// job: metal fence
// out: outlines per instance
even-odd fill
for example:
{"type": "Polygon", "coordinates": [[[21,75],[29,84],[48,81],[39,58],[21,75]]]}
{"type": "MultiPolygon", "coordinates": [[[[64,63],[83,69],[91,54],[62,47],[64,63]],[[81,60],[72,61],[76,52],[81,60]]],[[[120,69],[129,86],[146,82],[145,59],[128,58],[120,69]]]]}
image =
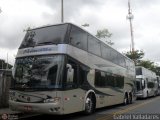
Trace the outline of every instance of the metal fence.
{"type": "Polygon", "coordinates": [[[9,95],[9,90],[11,82],[11,77],[12,75],[11,70],[0,70],[0,108],[8,107],[9,103],[8,105],[9,95]]]}

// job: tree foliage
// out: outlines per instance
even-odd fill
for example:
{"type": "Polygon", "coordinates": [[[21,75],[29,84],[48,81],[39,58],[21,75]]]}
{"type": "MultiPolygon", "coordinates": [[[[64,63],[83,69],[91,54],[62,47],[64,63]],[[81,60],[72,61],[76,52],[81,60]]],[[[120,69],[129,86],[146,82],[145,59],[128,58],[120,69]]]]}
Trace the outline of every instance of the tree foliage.
{"type": "Polygon", "coordinates": [[[138,66],[142,66],[153,71],[155,71],[156,66],[155,63],[149,60],[141,60],[138,65],[138,66]]]}
{"type": "Polygon", "coordinates": [[[144,56],[144,54],[143,50],[136,50],[133,52],[130,51],[124,54],[135,62],[135,65],[137,65],[144,56]]]}
{"type": "Polygon", "coordinates": [[[158,75],[160,76],[160,67],[156,64],[155,63],[155,62],[148,60],[142,60],[143,56],[144,58],[145,52],[144,54],[143,50],[135,50],[134,52],[130,52],[130,51],[125,53],[125,55],[134,61],[136,66],[142,66],[148,69],[153,71],[154,72],[158,75]]]}
{"type": "MultiPolygon", "coordinates": [[[[7,62],[6,64],[5,60],[0,59],[0,69],[6,69],[7,67],[7,62]]],[[[12,67],[13,66],[8,63],[8,68],[11,69],[12,67]]]]}
{"type": "Polygon", "coordinates": [[[110,38],[112,35],[113,34],[109,32],[108,29],[103,29],[101,30],[97,30],[97,32],[96,37],[101,39],[105,39],[105,43],[106,41],[109,45],[113,45],[114,43],[110,40],[107,39],[110,38]]]}

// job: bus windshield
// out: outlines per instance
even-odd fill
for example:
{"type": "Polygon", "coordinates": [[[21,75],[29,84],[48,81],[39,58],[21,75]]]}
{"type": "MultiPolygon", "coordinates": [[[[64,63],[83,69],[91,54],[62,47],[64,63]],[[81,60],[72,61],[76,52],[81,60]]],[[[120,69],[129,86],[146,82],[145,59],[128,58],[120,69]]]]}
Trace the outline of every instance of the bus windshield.
{"type": "Polygon", "coordinates": [[[136,78],[136,86],[138,91],[141,90],[142,90],[142,81],[141,83],[142,79],[140,78],[136,78]]]}
{"type": "Polygon", "coordinates": [[[46,27],[38,28],[39,29],[28,30],[20,47],[20,49],[30,47],[38,46],[42,45],[57,44],[62,43],[66,43],[66,41],[65,36],[67,31],[67,27],[68,25],[66,24],[62,24],[64,25],[58,25],[46,27]]]}
{"type": "Polygon", "coordinates": [[[50,89],[57,88],[62,88],[62,74],[64,62],[64,56],[62,55],[51,55],[49,56],[37,56],[31,57],[19,58],[16,60],[15,65],[13,72],[14,85],[13,85],[15,89],[41,89],[46,88],[50,89]]]}

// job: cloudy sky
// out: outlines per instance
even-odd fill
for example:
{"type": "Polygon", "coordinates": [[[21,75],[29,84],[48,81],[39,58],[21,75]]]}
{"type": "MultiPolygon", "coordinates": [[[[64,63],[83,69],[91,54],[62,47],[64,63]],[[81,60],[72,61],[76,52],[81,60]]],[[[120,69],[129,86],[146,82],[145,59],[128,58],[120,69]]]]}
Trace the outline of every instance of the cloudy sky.
{"type": "MultiPolygon", "coordinates": [[[[0,7],[2,11],[0,14],[0,59],[7,59],[7,54],[8,52],[9,63],[13,64],[19,46],[25,34],[24,30],[28,27],[32,28],[50,24],[55,24],[60,23],[61,19],[61,14],[60,16],[61,8],[61,0],[0,0],[0,7]]],[[[115,44],[112,46],[118,50],[118,51],[123,52],[129,51],[131,43],[129,27],[129,22],[126,18],[128,11],[128,0],[64,0],[64,22],[71,22],[80,26],[85,23],[89,23],[89,27],[85,27],[86,30],[95,35],[97,30],[106,28],[114,35],[110,38],[115,44]]],[[[145,58],[153,61],[160,64],[160,0],[131,0],[132,13],[134,14],[133,26],[135,46],[136,49],[143,50],[145,53],[145,58]]]]}

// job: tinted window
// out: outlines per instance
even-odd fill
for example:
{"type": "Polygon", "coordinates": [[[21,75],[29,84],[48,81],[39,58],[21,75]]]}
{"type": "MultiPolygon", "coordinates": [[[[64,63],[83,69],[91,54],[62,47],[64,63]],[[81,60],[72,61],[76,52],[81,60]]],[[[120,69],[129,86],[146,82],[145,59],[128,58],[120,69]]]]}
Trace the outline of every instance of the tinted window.
{"type": "Polygon", "coordinates": [[[136,81],[137,92],[138,91],[142,89],[141,86],[141,82],[140,81],[136,81]]]}
{"type": "Polygon", "coordinates": [[[58,66],[59,65],[56,65],[54,66],[49,69],[48,78],[47,78],[51,83],[51,85],[54,85],[56,81],[57,72],[58,66]]]}
{"type": "Polygon", "coordinates": [[[107,75],[106,73],[106,77],[105,75],[107,82],[106,86],[115,87],[115,77],[112,75],[107,75]]]}
{"type": "Polygon", "coordinates": [[[70,79],[67,78],[69,78],[68,75],[69,75],[68,73],[68,68],[66,69],[67,71],[64,73],[67,73],[66,78],[67,76],[66,84],[66,88],[76,88],[81,86],[86,85],[85,82],[86,80],[87,82],[87,77],[89,70],[90,69],[85,66],[81,64],[77,61],[76,60],[69,57],[68,60],[67,64],[71,65],[71,66],[73,70],[73,74],[72,72],[73,76],[72,77],[74,78],[70,79]]]}
{"type": "Polygon", "coordinates": [[[84,50],[87,50],[87,33],[80,29],[76,27],[72,26],[71,32],[70,35],[70,43],[74,46],[80,48],[84,50]]]}
{"type": "Polygon", "coordinates": [[[116,64],[120,63],[118,61],[118,59],[117,52],[115,50],[111,50],[111,61],[116,64]]]}
{"type": "Polygon", "coordinates": [[[142,75],[142,68],[136,68],[136,75],[142,75]]]}
{"type": "Polygon", "coordinates": [[[105,87],[105,81],[104,77],[101,76],[101,72],[100,71],[96,71],[95,76],[95,86],[100,87],[105,87]]]}
{"type": "Polygon", "coordinates": [[[122,76],[116,76],[116,87],[121,88],[125,87],[124,86],[124,77],[122,76]]]}
{"type": "Polygon", "coordinates": [[[66,40],[65,37],[67,30],[67,26],[69,25],[65,24],[62,24],[64,25],[51,26],[40,28],[32,30],[29,30],[26,34],[24,39],[20,47],[21,48],[32,47],[36,45],[52,44],[65,43],[67,42],[63,40],[66,40]]]}
{"type": "Polygon", "coordinates": [[[67,73],[66,71],[67,75],[67,80],[66,84],[67,86],[65,87],[70,88],[76,88],[78,85],[78,64],[74,61],[71,59],[69,59],[68,62],[69,66],[70,64],[72,68],[72,72],[69,70],[71,68],[67,68],[67,73]],[[70,71],[71,73],[69,73],[70,71]]]}
{"type": "Polygon", "coordinates": [[[104,59],[109,60],[110,60],[111,57],[110,56],[111,53],[110,52],[111,50],[109,46],[103,45],[101,43],[102,56],[104,59]]]}
{"type": "Polygon", "coordinates": [[[87,82],[87,77],[89,69],[86,67],[82,65],[80,65],[79,68],[79,73],[78,71],[79,75],[79,86],[86,85],[85,82],[86,80],[87,82]]]}
{"type": "Polygon", "coordinates": [[[154,83],[152,82],[148,82],[147,86],[149,87],[147,88],[154,88],[154,83]]]}
{"type": "Polygon", "coordinates": [[[95,38],[91,36],[88,36],[88,51],[99,56],[101,56],[100,43],[100,41],[99,41],[95,38]]]}
{"type": "Polygon", "coordinates": [[[113,74],[97,71],[96,70],[95,79],[95,86],[100,87],[114,87],[123,88],[124,86],[124,77],[122,76],[118,76],[113,74]]]}
{"type": "Polygon", "coordinates": [[[118,54],[118,61],[119,65],[125,67],[125,61],[124,57],[120,54],[118,54]]]}

